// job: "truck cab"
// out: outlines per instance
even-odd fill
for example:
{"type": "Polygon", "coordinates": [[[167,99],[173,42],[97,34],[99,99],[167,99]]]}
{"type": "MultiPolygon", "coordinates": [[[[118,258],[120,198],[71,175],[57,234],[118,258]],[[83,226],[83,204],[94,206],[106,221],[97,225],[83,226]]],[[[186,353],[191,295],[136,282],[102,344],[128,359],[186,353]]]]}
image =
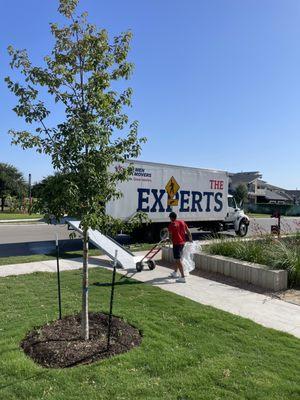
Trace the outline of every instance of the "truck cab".
{"type": "Polygon", "coordinates": [[[228,195],[228,209],[226,217],[224,223],[224,230],[233,229],[234,229],[236,234],[241,237],[246,236],[248,229],[250,221],[248,216],[246,215],[242,209],[237,206],[236,201],[232,195],[228,195]]]}

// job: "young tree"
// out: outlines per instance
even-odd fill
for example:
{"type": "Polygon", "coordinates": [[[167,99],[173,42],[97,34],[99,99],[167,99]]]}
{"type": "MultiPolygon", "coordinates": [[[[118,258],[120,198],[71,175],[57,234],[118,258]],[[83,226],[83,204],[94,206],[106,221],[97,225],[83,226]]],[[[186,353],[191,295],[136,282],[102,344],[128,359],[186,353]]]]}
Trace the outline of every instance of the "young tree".
{"type": "Polygon", "coordinates": [[[18,103],[14,110],[18,116],[23,117],[28,124],[36,128],[32,131],[20,131],[10,130],[13,143],[22,146],[23,149],[34,148],[40,153],[50,155],[54,169],[63,173],[54,177],[51,186],[55,197],[51,203],[51,211],[58,219],[66,213],[80,218],[83,232],[82,330],[84,339],[89,340],[88,307],[88,229],[105,227],[114,221],[105,214],[105,206],[108,201],[121,196],[116,187],[117,182],[126,180],[131,172],[131,167],[111,169],[111,165],[115,162],[123,164],[126,160],[139,156],[144,138],[138,139],[138,124],[136,120],[131,123],[123,108],[131,105],[132,88],[119,92],[117,81],[130,78],[134,65],[126,60],[132,35],[129,31],[119,35],[110,42],[107,31],[87,22],[87,13],[76,16],[77,0],[60,0],[58,10],[68,21],[66,26],[60,27],[55,23],[50,24],[55,43],[51,55],[44,58],[45,67],[33,66],[25,50],[15,50],[11,45],[8,49],[11,59],[11,67],[19,69],[24,77],[24,83],[13,82],[11,78],[5,78],[9,88],[18,98],[18,103]],[[57,104],[65,110],[64,121],[54,126],[48,126],[50,108],[42,98],[44,91],[40,88],[46,88],[57,104]]]}
{"type": "Polygon", "coordinates": [[[9,196],[21,196],[25,195],[27,187],[25,180],[22,173],[18,169],[12,165],[4,163],[0,163],[0,189],[1,207],[1,211],[4,211],[5,199],[9,196]]]}
{"type": "Polygon", "coordinates": [[[248,197],[248,190],[246,185],[244,184],[239,184],[235,190],[234,194],[234,198],[235,198],[237,203],[240,204],[244,203],[247,201],[248,197]]]}

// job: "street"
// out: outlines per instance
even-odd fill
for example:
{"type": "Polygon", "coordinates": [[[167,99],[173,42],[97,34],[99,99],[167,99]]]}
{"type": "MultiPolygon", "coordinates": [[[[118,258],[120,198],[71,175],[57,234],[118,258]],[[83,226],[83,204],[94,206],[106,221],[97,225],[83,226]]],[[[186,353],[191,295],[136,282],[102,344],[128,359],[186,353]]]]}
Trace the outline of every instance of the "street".
{"type": "MultiPolygon", "coordinates": [[[[249,230],[247,236],[253,236],[261,234],[271,234],[271,226],[278,224],[278,218],[251,218],[250,223],[249,230]]],[[[294,233],[300,231],[300,217],[281,217],[280,225],[282,234],[294,233]]]]}
{"type": "MultiPolygon", "coordinates": [[[[55,239],[57,234],[60,242],[60,249],[65,251],[80,250],[82,242],[78,234],[76,239],[69,239],[70,232],[65,225],[50,225],[43,223],[30,224],[26,223],[14,224],[5,223],[0,224],[0,257],[36,254],[44,254],[55,250],[55,239]]],[[[247,237],[250,237],[262,233],[271,233],[271,226],[277,224],[277,219],[273,218],[259,218],[251,220],[247,237]]],[[[300,217],[296,218],[282,218],[281,223],[282,232],[287,233],[295,232],[300,230],[300,217]]],[[[206,240],[209,233],[198,232],[195,228],[192,232],[194,240],[206,240]]],[[[224,233],[224,235],[235,236],[234,230],[224,233]]]]}
{"type": "Polygon", "coordinates": [[[49,225],[44,223],[28,224],[16,224],[9,223],[5,224],[0,224],[0,244],[17,243],[29,242],[46,241],[55,241],[57,233],[59,240],[69,239],[70,230],[69,232],[65,225],[49,225]]]}
{"type": "Polygon", "coordinates": [[[35,254],[45,254],[55,250],[55,245],[56,235],[58,235],[60,249],[66,251],[77,250],[81,248],[81,240],[77,234],[77,239],[70,239],[69,236],[70,232],[65,225],[49,225],[44,223],[32,224],[13,224],[9,223],[7,224],[0,224],[0,257],[17,256],[35,254]]]}

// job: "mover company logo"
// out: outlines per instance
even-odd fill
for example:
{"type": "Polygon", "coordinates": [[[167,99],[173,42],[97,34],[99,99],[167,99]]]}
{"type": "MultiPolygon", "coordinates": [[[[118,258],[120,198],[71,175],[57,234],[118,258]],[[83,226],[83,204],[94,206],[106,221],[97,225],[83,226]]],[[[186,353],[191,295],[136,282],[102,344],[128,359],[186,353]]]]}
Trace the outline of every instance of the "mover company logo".
{"type": "Polygon", "coordinates": [[[152,176],[152,174],[148,172],[143,168],[135,168],[134,171],[133,175],[134,177],[138,177],[151,178],[152,176]]]}
{"type": "Polygon", "coordinates": [[[223,181],[210,180],[210,185],[211,191],[203,191],[179,190],[180,186],[173,176],[172,176],[164,189],[137,188],[138,198],[138,206],[137,211],[148,212],[146,213],[165,212],[171,212],[173,206],[179,206],[179,212],[221,212],[223,208],[223,192],[219,191],[223,189],[223,181]]]}
{"type": "MultiPolygon", "coordinates": [[[[148,178],[149,181],[152,176],[152,174],[148,172],[143,168],[139,168],[135,167],[133,171],[132,178],[133,176],[134,180],[143,180],[143,178],[148,178]]],[[[117,172],[121,172],[125,167],[119,164],[115,166],[115,171],[117,172]]]]}

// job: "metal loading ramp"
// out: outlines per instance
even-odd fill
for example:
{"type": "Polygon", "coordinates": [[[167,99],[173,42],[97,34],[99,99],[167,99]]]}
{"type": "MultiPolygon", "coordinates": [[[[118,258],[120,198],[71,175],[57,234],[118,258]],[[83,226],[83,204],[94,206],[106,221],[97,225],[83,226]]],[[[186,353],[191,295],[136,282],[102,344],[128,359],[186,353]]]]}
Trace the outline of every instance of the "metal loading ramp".
{"type": "MultiPolygon", "coordinates": [[[[136,269],[136,262],[133,254],[118,243],[113,239],[101,233],[100,231],[96,230],[89,229],[88,231],[89,241],[95,246],[103,251],[106,255],[114,260],[115,254],[116,249],[118,252],[117,258],[120,265],[125,269],[136,269]]],[[[69,226],[75,230],[82,235],[84,233],[80,227],[80,221],[72,221],[68,220],[67,222],[69,226]]]]}

